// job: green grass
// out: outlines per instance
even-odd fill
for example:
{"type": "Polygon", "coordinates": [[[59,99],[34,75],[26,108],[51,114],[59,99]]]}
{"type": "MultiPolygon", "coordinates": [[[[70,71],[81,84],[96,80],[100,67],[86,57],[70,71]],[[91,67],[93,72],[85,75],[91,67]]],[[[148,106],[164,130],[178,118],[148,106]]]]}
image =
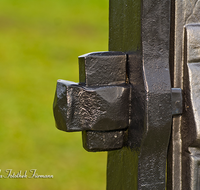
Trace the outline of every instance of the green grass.
{"type": "Polygon", "coordinates": [[[105,189],[106,173],[106,153],[88,153],[82,147],[81,133],[67,133],[59,131],[55,128],[53,116],[52,107],[57,79],[63,79],[78,82],[78,56],[93,51],[107,51],[108,47],[108,0],[70,0],[1,0],[0,7],[0,87],[1,91],[0,96],[0,144],[1,150],[0,163],[1,175],[7,169],[12,169],[16,173],[22,171],[33,169],[37,169],[37,174],[50,174],[54,175],[54,179],[0,179],[0,190],[56,190],[100,190],[105,189]]]}

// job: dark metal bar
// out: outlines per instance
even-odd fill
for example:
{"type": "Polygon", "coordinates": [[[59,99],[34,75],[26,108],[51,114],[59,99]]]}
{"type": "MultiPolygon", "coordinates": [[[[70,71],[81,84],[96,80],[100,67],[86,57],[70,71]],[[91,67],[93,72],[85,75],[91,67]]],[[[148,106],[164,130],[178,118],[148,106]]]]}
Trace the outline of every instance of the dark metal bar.
{"type": "Polygon", "coordinates": [[[133,88],[131,100],[132,100],[132,110],[131,121],[127,137],[128,140],[126,146],[121,150],[108,153],[107,181],[108,179],[107,189],[110,190],[114,189],[118,190],[125,189],[165,189],[165,171],[168,145],[170,135],[172,114],[171,101],[171,92],[169,68],[169,51],[170,17],[170,0],[161,1],[157,0],[143,1],[114,1],[110,0],[110,50],[121,51],[127,52],[128,55],[129,81],[133,88]],[[141,40],[135,40],[135,37],[141,40]],[[142,9],[142,15],[140,11],[142,9]]]}
{"type": "MultiPolygon", "coordinates": [[[[131,68],[132,69],[137,71],[138,78],[135,82],[139,86],[143,86],[142,76],[141,53],[141,0],[110,0],[109,15],[109,51],[121,51],[128,52],[134,55],[128,58],[128,66],[129,70],[127,74],[128,76],[133,78],[137,78],[130,70],[130,61],[134,61],[139,67],[135,67],[131,68]]],[[[138,152],[128,146],[126,146],[119,150],[108,152],[107,175],[107,190],[137,190],[137,186],[138,162],[138,152]]],[[[133,133],[129,129],[129,134],[134,134],[134,130],[133,133]]],[[[141,114],[144,106],[141,106],[141,114]]],[[[138,101],[142,103],[141,97],[138,101]]],[[[127,140],[129,135],[126,135],[127,140]]],[[[140,97],[140,90],[138,94],[140,97]]],[[[140,118],[143,120],[143,117],[140,118]]],[[[136,106],[132,106],[133,108],[136,106]]],[[[131,141],[128,142],[131,143],[131,141]]]]}
{"type": "Polygon", "coordinates": [[[65,131],[83,131],[83,147],[89,151],[108,151],[107,180],[107,190],[147,190],[152,189],[165,190],[165,174],[166,162],[168,154],[167,173],[167,190],[200,190],[200,107],[199,103],[200,91],[200,0],[150,0],[110,0],[110,9],[109,52],[101,52],[86,54],[79,57],[80,79],[79,84],[67,81],[59,80],[54,101],[54,114],[57,127],[65,131]],[[111,151],[121,148],[121,150],[111,151]]]}
{"type": "MultiPolygon", "coordinates": [[[[106,151],[119,149],[123,147],[124,139],[124,129],[126,129],[128,125],[128,117],[129,105],[128,100],[130,90],[128,85],[124,85],[126,82],[126,54],[121,52],[104,52],[92,53],[84,55],[79,57],[79,67],[80,71],[79,73],[80,83],[84,84],[87,86],[105,87],[109,88],[109,86],[114,85],[123,85],[126,89],[126,97],[122,98],[125,101],[119,106],[111,106],[112,102],[116,105],[116,101],[117,103],[121,97],[119,97],[119,90],[113,91],[104,90],[107,94],[107,98],[111,102],[107,102],[106,106],[105,113],[101,114],[103,120],[99,122],[99,126],[104,127],[96,131],[90,131],[86,130],[82,132],[83,146],[88,151],[106,151]],[[104,117],[109,110],[112,116],[112,123],[108,121],[108,117],[104,117]],[[123,120],[123,125],[119,120],[123,114],[125,113],[123,120]],[[117,125],[117,126],[121,128],[111,128],[117,125]],[[114,94],[118,96],[116,96],[116,100],[114,100],[114,94]],[[114,107],[114,111],[110,110],[114,107]],[[118,114],[119,118],[116,116],[118,114]],[[125,126],[122,128],[120,127],[125,126]],[[104,129],[107,128],[107,130],[104,129]]],[[[102,110],[102,105],[95,106],[101,110],[102,110]]],[[[91,118],[93,118],[98,113],[94,113],[91,118]]],[[[84,100],[87,101],[87,99],[84,100]]]]}
{"type": "Polygon", "coordinates": [[[143,0],[142,27],[142,55],[144,78],[145,93],[146,97],[145,104],[145,117],[143,142],[141,144],[141,150],[139,158],[140,164],[139,162],[140,171],[138,176],[139,184],[138,189],[165,189],[165,170],[166,166],[167,152],[171,129],[172,112],[171,103],[171,87],[169,67],[169,56],[170,22],[170,0],[149,0],[147,1],[143,0]]]}

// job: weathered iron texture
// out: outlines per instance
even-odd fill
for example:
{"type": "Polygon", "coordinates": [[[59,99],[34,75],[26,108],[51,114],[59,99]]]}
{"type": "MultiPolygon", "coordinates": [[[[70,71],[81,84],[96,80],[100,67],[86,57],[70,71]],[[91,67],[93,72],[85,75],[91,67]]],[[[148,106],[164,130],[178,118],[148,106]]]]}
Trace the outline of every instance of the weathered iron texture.
{"type": "Polygon", "coordinates": [[[108,165],[107,190],[133,189],[137,190],[152,189],[165,189],[165,171],[168,145],[171,131],[172,109],[171,103],[172,103],[170,75],[169,70],[169,50],[170,28],[170,0],[127,1],[119,1],[110,0],[110,51],[124,51],[128,53],[129,77],[129,81],[133,89],[131,100],[132,100],[132,112],[131,123],[128,130],[128,142],[126,147],[118,151],[113,151],[108,153],[108,165]],[[129,42],[124,41],[127,31],[134,31],[137,25],[136,35],[141,30],[141,35],[140,42],[133,40],[134,36],[128,40],[129,42]],[[142,7],[142,13],[140,18],[136,18],[141,12],[133,6],[140,4],[142,7]],[[133,20],[136,20],[135,26],[127,24],[124,28],[125,23],[132,23],[133,20]],[[122,30],[117,31],[117,26],[123,26],[122,30]],[[140,43],[143,44],[140,50],[140,43]],[[116,35],[116,30],[118,33],[118,38],[116,35]],[[139,20],[141,18],[141,26],[139,20]],[[135,8],[137,11],[133,12],[135,8]]]}
{"type": "Polygon", "coordinates": [[[165,190],[165,169],[167,160],[167,190],[200,190],[200,60],[200,0],[145,0],[110,0],[109,48],[110,52],[89,53],[79,57],[80,84],[61,80],[58,81],[54,105],[54,111],[57,128],[66,131],[82,131],[83,143],[84,148],[89,151],[108,151],[107,180],[107,190],[165,190]]]}
{"type": "Polygon", "coordinates": [[[199,101],[200,95],[199,91],[200,87],[200,68],[199,70],[200,61],[199,57],[200,53],[199,47],[200,43],[200,1],[198,0],[173,0],[172,3],[171,47],[172,50],[171,55],[171,74],[173,82],[173,87],[183,89],[183,115],[174,117],[173,119],[172,134],[168,156],[168,184],[167,189],[172,190],[198,190],[200,187],[200,172],[199,168],[200,152],[200,126],[199,122],[200,112],[200,105],[199,101]]]}
{"type": "Polygon", "coordinates": [[[105,86],[121,84],[125,84],[126,82],[126,60],[127,58],[125,53],[119,52],[93,52],[95,53],[84,54],[86,55],[79,56],[79,82],[82,83],[87,86],[105,86]]]}
{"type": "Polygon", "coordinates": [[[108,131],[110,132],[101,131],[95,132],[97,131],[83,131],[82,134],[83,142],[83,146],[86,150],[91,152],[91,151],[95,152],[96,151],[105,151],[115,150],[123,147],[124,143],[124,131],[108,131]]]}
{"type": "MultiPolygon", "coordinates": [[[[123,86],[126,82],[126,60],[127,58],[125,53],[119,52],[100,52],[98,53],[93,53],[84,55],[79,57],[79,77],[80,83],[84,83],[87,86],[101,86],[118,85],[122,84],[123,86]]],[[[102,131],[86,131],[82,133],[83,147],[88,151],[103,151],[114,150],[119,149],[123,147],[124,137],[124,131],[118,131],[104,132],[102,131]]],[[[124,103],[128,103],[126,102],[130,100],[127,98],[124,103]]],[[[123,111],[119,108],[115,108],[119,111],[123,111]]],[[[126,128],[129,126],[127,122],[126,128]]],[[[123,106],[130,106],[127,104],[123,106]]],[[[124,110],[128,111],[129,108],[124,110]]]]}
{"type": "Polygon", "coordinates": [[[129,95],[130,89],[128,85],[109,86],[97,87],[87,87],[80,85],[68,82],[69,81],[58,80],[57,85],[55,102],[54,103],[54,112],[56,123],[57,128],[68,132],[73,131],[93,130],[100,131],[105,131],[118,130],[127,128],[129,120],[129,95]]]}
{"type": "MultiPolygon", "coordinates": [[[[189,24],[185,26],[185,42],[184,46],[185,50],[184,65],[184,94],[186,109],[183,115],[184,129],[185,129],[184,133],[183,146],[184,149],[183,154],[183,159],[185,163],[185,167],[183,164],[183,172],[187,170],[187,175],[182,179],[187,180],[182,183],[185,183],[183,187],[192,190],[199,190],[200,186],[200,23],[198,24],[189,24]]],[[[200,2],[198,5],[198,9],[200,12],[200,2]]]]}
{"type": "Polygon", "coordinates": [[[57,85],[56,93],[54,101],[54,115],[57,128],[61,130],[69,132],[76,131],[83,131],[83,145],[86,150],[91,151],[100,151],[113,150],[122,148],[124,140],[124,130],[128,127],[129,121],[129,108],[130,86],[126,82],[126,54],[119,52],[100,52],[98,53],[90,53],[79,57],[80,78],[80,82],[79,84],[72,82],[62,80],[58,80],[57,85]]]}
{"type": "MultiPolygon", "coordinates": [[[[97,53],[93,53],[84,55],[79,57],[79,81],[87,86],[99,86],[120,85],[124,85],[126,82],[126,62],[127,58],[125,53],[119,52],[101,52],[97,53]]],[[[100,131],[84,131],[82,134],[83,144],[84,148],[88,151],[106,151],[119,149],[123,147],[124,139],[124,130],[120,131],[116,131],[102,132],[106,130],[100,131]]],[[[123,105],[127,108],[123,111],[129,111],[129,108],[125,106],[129,106],[129,98],[123,100],[126,105],[123,105]]],[[[122,111],[119,106],[118,108],[116,108],[119,112],[122,111]]],[[[125,87],[130,87],[127,83],[125,87]]],[[[127,122],[126,128],[129,126],[127,122]]],[[[106,125],[106,121],[105,123],[101,125],[106,125]]],[[[127,116],[129,116],[129,112],[128,114],[127,116]]],[[[112,94],[109,95],[112,96],[112,94]]],[[[120,127],[119,123],[118,124],[120,127]]]]}

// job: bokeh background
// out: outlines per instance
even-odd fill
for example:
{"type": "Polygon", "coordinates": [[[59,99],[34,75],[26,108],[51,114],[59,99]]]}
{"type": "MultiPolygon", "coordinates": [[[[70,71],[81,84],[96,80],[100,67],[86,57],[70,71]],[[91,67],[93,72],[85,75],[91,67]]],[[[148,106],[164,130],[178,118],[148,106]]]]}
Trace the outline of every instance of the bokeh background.
{"type": "Polygon", "coordinates": [[[54,175],[54,179],[0,179],[0,189],[3,190],[75,190],[102,190],[106,188],[106,153],[88,153],[82,147],[82,142],[81,133],[67,133],[57,130],[54,123],[52,107],[57,79],[63,79],[78,82],[78,56],[89,52],[98,51],[107,51],[108,47],[108,0],[4,0],[0,0],[0,148],[0,163],[1,175],[7,169],[12,169],[15,173],[32,169],[37,169],[37,174],[45,174],[54,175]]]}

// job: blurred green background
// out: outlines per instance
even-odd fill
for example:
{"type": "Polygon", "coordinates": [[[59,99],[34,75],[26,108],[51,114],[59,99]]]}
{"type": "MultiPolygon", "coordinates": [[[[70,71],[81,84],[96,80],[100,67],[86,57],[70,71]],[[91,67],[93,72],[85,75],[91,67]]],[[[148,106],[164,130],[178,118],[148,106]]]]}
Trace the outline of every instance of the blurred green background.
{"type": "Polygon", "coordinates": [[[78,82],[78,56],[93,51],[107,51],[108,47],[108,0],[103,0],[99,1],[95,0],[0,0],[0,87],[1,91],[0,96],[0,144],[1,148],[0,155],[0,163],[1,175],[7,169],[12,169],[15,173],[32,169],[37,169],[37,174],[49,174],[54,175],[54,179],[0,179],[0,189],[3,190],[75,190],[102,190],[106,188],[106,153],[88,153],[82,147],[82,142],[81,133],[67,133],[57,130],[55,127],[52,108],[57,79],[63,79],[78,82]]]}

